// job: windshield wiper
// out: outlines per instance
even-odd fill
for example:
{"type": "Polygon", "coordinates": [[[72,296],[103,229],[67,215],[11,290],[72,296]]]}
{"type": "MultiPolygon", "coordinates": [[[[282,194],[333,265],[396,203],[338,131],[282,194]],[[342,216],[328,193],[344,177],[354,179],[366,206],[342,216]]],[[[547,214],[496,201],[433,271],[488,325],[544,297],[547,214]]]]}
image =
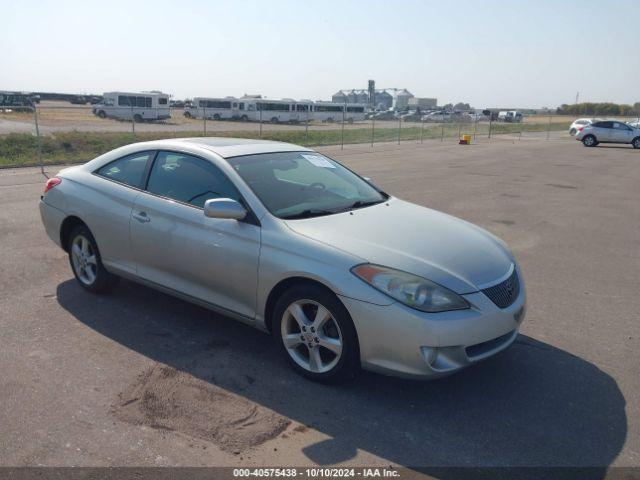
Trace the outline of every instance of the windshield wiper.
{"type": "Polygon", "coordinates": [[[310,218],[319,216],[330,215],[336,213],[336,211],[332,210],[308,209],[299,212],[279,217],[285,219],[295,219],[310,218]]]}
{"type": "Polygon", "coordinates": [[[380,200],[364,201],[358,200],[350,205],[343,208],[342,211],[346,211],[359,208],[363,208],[369,206],[375,205],[381,203],[382,203],[386,200],[382,199],[384,200],[380,200]]]}

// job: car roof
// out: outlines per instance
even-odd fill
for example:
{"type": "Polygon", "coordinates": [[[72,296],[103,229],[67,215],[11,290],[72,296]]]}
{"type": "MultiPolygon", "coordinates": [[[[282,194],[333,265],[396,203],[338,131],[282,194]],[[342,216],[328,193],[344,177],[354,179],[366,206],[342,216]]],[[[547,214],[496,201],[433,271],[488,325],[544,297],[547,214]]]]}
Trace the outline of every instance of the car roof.
{"type": "Polygon", "coordinates": [[[312,151],[309,149],[295,144],[257,139],[234,138],[222,137],[195,137],[193,138],[182,138],[166,140],[154,143],[166,144],[167,147],[174,147],[185,143],[207,149],[224,158],[228,158],[236,156],[291,151],[312,151]]]}

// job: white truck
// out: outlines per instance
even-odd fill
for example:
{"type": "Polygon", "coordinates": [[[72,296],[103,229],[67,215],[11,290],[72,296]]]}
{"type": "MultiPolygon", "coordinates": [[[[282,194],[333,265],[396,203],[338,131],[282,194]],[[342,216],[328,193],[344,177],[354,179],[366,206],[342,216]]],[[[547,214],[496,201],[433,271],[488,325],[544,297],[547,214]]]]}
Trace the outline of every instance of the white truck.
{"type": "Polygon", "coordinates": [[[523,117],[521,113],[515,110],[509,111],[500,111],[498,115],[498,120],[503,122],[512,123],[518,123],[522,122],[523,117]]]}

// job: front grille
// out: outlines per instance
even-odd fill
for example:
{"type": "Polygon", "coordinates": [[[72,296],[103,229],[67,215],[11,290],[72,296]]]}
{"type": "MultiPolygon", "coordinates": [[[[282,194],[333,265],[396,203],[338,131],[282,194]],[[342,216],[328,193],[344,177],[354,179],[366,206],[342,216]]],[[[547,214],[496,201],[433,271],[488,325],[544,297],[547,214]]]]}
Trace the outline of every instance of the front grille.
{"type": "Polygon", "coordinates": [[[511,305],[515,301],[519,294],[520,288],[519,279],[515,268],[512,275],[504,281],[494,286],[482,290],[483,293],[496,305],[500,308],[505,308],[511,305]]]}

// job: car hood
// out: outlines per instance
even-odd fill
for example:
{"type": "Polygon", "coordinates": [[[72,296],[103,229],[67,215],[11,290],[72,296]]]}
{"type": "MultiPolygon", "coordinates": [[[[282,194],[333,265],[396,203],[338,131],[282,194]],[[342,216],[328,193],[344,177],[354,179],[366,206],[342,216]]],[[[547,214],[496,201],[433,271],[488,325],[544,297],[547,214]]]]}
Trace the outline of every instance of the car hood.
{"type": "Polygon", "coordinates": [[[306,219],[285,221],[286,225],[295,232],[347,252],[367,262],[386,266],[418,275],[444,286],[460,294],[471,293],[498,281],[508,273],[513,262],[512,256],[504,244],[490,233],[461,219],[391,197],[388,202],[343,213],[306,219]]]}

